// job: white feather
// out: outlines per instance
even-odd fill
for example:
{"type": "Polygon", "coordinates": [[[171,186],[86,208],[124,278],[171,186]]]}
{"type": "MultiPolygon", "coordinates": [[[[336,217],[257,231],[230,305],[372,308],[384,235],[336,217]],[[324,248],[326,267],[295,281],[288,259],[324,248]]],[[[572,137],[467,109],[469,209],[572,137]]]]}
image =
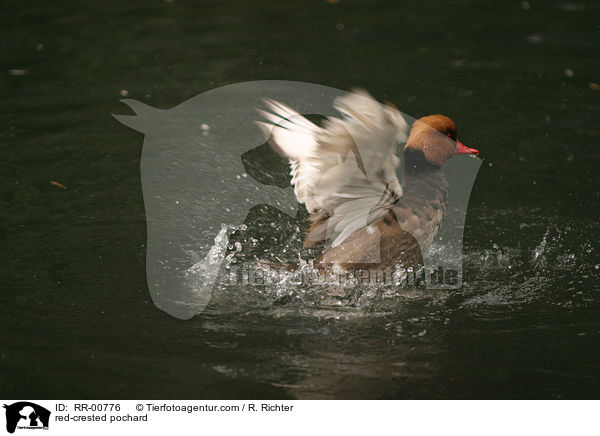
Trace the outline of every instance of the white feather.
{"type": "Polygon", "coordinates": [[[395,155],[398,143],[407,139],[408,126],[400,112],[393,108],[379,103],[363,90],[337,97],[333,106],[342,114],[342,118],[329,117],[321,128],[288,107],[272,100],[264,100],[270,112],[258,111],[268,122],[257,122],[266,135],[290,161],[292,181],[298,201],[305,204],[309,212],[313,213],[323,210],[329,215],[325,234],[335,247],[353,233],[382,218],[396,199],[402,196],[402,188],[395,171],[401,160],[395,155]]]}

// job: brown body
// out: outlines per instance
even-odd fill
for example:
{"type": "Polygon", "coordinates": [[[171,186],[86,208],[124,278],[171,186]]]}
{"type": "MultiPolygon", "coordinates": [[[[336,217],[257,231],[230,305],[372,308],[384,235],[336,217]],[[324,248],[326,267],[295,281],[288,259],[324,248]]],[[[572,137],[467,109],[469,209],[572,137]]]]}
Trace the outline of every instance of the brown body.
{"type": "Polygon", "coordinates": [[[386,217],[352,235],[338,246],[326,248],[324,252],[315,259],[315,266],[322,269],[330,269],[335,265],[345,270],[354,270],[386,268],[399,263],[406,267],[414,267],[422,263],[422,249],[428,248],[439,228],[445,212],[448,198],[448,186],[440,167],[429,163],[418,153],[407,151],[405,155],[404,188],[404,196],[393,205],[386,217]]]}

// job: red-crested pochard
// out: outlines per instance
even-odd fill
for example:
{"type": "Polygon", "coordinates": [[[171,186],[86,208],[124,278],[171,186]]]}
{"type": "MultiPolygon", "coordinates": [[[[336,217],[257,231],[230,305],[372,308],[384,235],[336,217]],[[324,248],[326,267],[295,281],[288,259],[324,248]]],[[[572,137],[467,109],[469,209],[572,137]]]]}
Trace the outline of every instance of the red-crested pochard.
{"type": "Polygon", "coordinates": [[[379,103],[362,89],[337,98],[333,106],[342,114],[342,118],[328,117],[321,128],[289,107],[272,100],[264,100],[270,112],[258,110],[268,122],[257,122],[275,150],[290,161],[293,187],[298,201],[305,204],[310,214],[311,225],[305,240],[305,247],[326,244],[323,252],[314,261],[314,267],[325,269],[335,267],[347,270],[383,268],[400,263],[405,266],[414,266],[422,262],[422,254],[432,243],[444,216],[448,199],[448,185],[441,169],[442,165],[455,154],[478,154],[477,150],[465,146],[457,140],[457,131],[454,122],[444,115],[433,115],[422,117],[414,123],[407,138],[409,127],[401,113],[393,105],[379,103]],[[396,170],[401,160],[396,155],[397,146],[405,140],[403,181],[399,181],[396,170]]]}

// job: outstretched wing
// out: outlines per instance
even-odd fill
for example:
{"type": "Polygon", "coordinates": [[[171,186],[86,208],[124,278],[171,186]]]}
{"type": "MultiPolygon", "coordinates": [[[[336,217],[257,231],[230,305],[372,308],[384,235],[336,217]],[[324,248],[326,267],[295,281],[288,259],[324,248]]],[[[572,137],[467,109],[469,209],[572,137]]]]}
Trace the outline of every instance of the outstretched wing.
{"type": "Polygon", "coordinates": [[[270,100],[264,100],[270,112],[258,110],[268,122],[258,122],[275,149],[290,160],[292,181],[298,201],[305,204],[311,215],[313,224],[306,244],[332,238],[332,246],[340,244],[345,238],[384,216],[395,201],[402,196],[402,188],[396,174],[396,169],[400,162],[396,154],[398,142],[407,140],[408,125],[399,111],[392,107],[381,104],[364,91],[357,91],[338,98],[334,101],[334,106],[343,116],[339,118],[329,117],[320,128],[286,105],[270,100]]]}

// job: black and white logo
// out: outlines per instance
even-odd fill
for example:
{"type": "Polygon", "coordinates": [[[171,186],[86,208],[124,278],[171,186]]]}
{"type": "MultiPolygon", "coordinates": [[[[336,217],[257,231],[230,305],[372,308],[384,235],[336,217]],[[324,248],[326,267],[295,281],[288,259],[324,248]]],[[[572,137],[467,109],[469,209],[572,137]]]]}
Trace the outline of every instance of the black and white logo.
{"type": "Polygon", "coordinates": [[[14,433],[16,429],[48,429],[50,416],[51,412],[45,408],[34,403],[25,401],[21,401],[8,405],[2,405],[6,410],[6,430],[10,433],[14,433]]]}

